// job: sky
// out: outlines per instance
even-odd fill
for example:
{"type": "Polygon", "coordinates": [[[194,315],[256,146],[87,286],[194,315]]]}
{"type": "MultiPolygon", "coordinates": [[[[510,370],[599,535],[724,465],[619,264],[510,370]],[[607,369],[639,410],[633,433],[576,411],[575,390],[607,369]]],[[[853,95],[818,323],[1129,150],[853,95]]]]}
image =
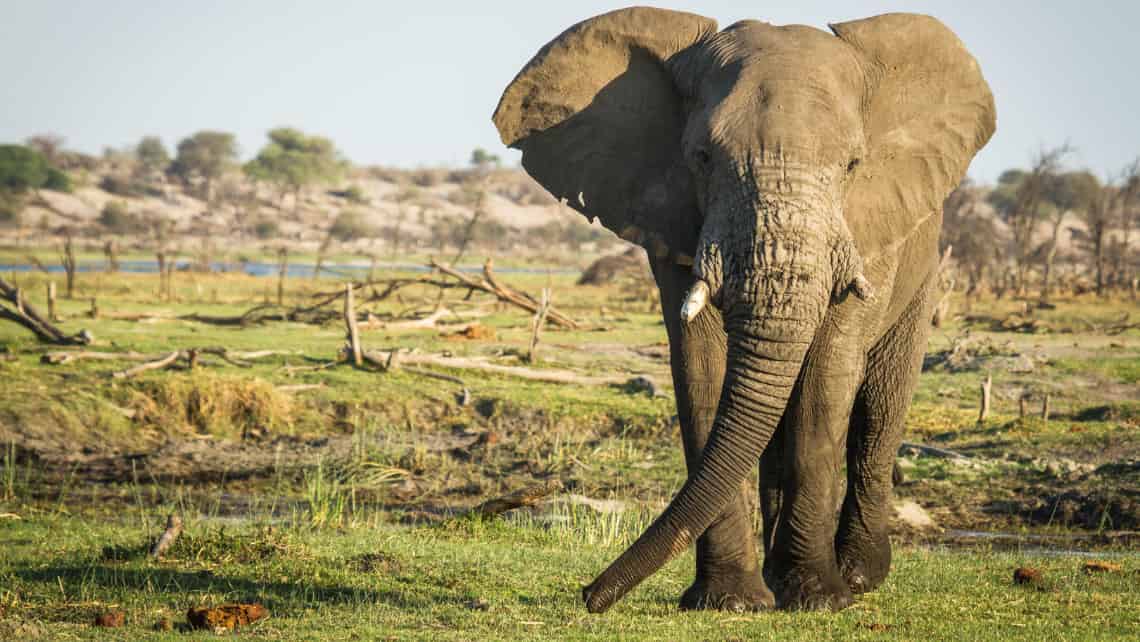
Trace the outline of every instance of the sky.
{"type": "MultiPolygon", "coordinates": [[[[502,146],[489,118],[504,87],[541,46],[576,21],[626,5],[595,0],[555,3],[540,1],[332,0],[304,2],[285,0],[101,0],[97,2],[0,0],[0,142],[19,142],[34,134],[49,132],[64,136],[67,147],[91,153],[135,144],[143,135],[159,135],[170,147],[200,128],[235,132],[244,157],[255,155],[269,129],[286,125],[331,138],[352,162],[409,167],[465,163],[474,147],[482,147],[513,164],[519,156],[502,146]]],[[[724,26],[745,18],[817,26],[898,10],[933,14],[955,30],[978,60],[993,90],[998,110],[998,133],[975,160],[969,173],[977,180],[992,183],[1005,168],[1026,165],[1039,150],[1069,142],[1077,149],[1070,163],[1108,177],[1140,155],[1140,46],[1134,32],[1140,21],[1140,3],[1131,0],[1067,2],[1012,0],[899,1],[889,0],[714,0],[647,4],[704,14],[724,26]]]]}

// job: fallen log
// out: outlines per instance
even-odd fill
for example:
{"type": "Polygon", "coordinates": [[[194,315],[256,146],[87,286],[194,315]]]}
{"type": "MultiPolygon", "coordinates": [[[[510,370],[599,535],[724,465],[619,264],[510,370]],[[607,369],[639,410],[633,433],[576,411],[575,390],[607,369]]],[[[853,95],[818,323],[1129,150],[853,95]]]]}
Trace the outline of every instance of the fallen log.
{"type": "Polygon", "coordinates": [[[411,352],[383,351],[375,350],[365,352],[363,356],[368,362],[385,370],[394,369],[406,366],[433,366],[453,369],[478,371],[545,383],[589,385],[608,385],[625,383],[629,376],[596,376],[584,375],[570,370],[554,369],[537,369],[519,366],[509,366],[472,358],[452,357],[411,352]]]}
{"type": "Polygon", "coordinates": [[[62,345],[90,345],[93,341],[93,335],[85,329],[74,335],[68,335],[58,328],[47,318],[40,314],[38,310],[25,300],[19,288],[0,278],[0,300],[10,304],[14,309],[0,305],[0,319],[7,319],[23,326],[32,332],[41,342],[62,345]]]}
{"type": "Polygon", "coordinates": [[[119,379],[129,378],[148,371],[162,369],[168,367],[176,362],[183,353],[180,351],[175,351],[162,358],[153,361],[149,361],[125,370],[112,373],[112,378],[119,379]]]}
{"type": "Polygon", "coordinates": [[[523,488],[504,496],[488,500],[469,510],[465,515],[484,517],[495,516],[514,509],[536,505],[544,499],[553,494],[560,492],[564,489],[563,483],[557,479],[553,479],[544,482],[523,488]]]}
{"type": "MultiPolygon", "coordinates": [[[[155,354],[148,354],[131,351],[125,352],[104,352],[80,350],[82,351],[55,351],[46,353],[41,356],[41,362],[47,364],[60,365],[83,360],[112,361],[128,361],[149,362],[159,360],[166,357],[169,353],[155,354]]],[[[191,352],[216,356],[229,363],[241,367],[251,367],[250,361],[274,355],[289,354],[285,351],[268,350],[252,351],[231,351],[225,348],[217,347],[201,347],[184,350],[187,354],[191,352]]]]}
{"type": "Polygon", "coordinates": [[[83,360],[95,360],[108,361],[112,360],[123,361],[154,361],[158,356],[134,352],[118,352],[70,351],[47,352],[41,356],[41,362],[47,364],[60,365],[83,360]]]}
{"type": "Polygon", "coordinates": [[[946,459],[965,460],[969,460],[973,458],[955,451],[935,447],[923,444],[908,442],[902,442],[899,451],[900,455],[905,451],[910,450],[914,450],[933,457],[946,459]]]}
{"type": "Polygon", "coordinates": [[[286,309],[274,304],[260,304],[240,315],[232,316],[217,316],[194,313],[178,316],[178,320],[192,321],[211,325],[244,327],[272,320],[314,324],[323,324],[341,318],[342,314],[333,310],[321,310],[314,308],[298,308],[286,309]]]}

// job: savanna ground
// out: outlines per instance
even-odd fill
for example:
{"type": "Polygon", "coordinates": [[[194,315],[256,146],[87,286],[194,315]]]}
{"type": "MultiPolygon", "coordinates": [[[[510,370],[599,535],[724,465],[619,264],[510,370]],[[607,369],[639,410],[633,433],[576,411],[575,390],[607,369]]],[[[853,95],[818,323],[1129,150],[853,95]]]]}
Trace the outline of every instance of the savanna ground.
{"type": "MultiPolygon", "coordinates": [[[[274,350],[242,367],[203,353],[195,369],[166,369],[118,379],[109,376],[139,362],[103,360],[42,364],[47,348],[14,323],[0,322],[0,639],[193,639],[214,633],[180,631],[188,607],[239,601],[263,603],[272,616],[236,630],[239,636],[270,639],[1114,639],[1140,636],[1140,559],[1135,549],[1140,504],[1140,330],[1105,331],[1140,307],[1127,299],[1057,298],[1055,308],[1026,311],[1023,300],[957,302],[957,314],[933,333],[926,367],[909,417],[907,441],[960,453],[956,459],[903,448],[897,497],[921,505],[936,526],[898,522],[893,572],[885,585],[842,613],[678,613],[675,602],[691,578],[692,554],[675,561],[605,615],[587,615],[577,592],[645,527],[684,480],[662,324],[650,287],[628,281],[601,287],[576,286],[570,274],[501,274],[500,279],[531,294],[550,286],[555,305],[581,327],[543,331],[536,364],[524,363],[531,337],[531,315],[464,289],[413,287],[378,302],[359,290],[357,308],[374,316],[361,330],[366,349],[404,348],[519,368],[555,369],[616,383],[552,384],[468,369],[329,366],[344,345],[343,323],[334,318],[321,325],[270,320],[245,327],[176,318],[191,313],[213,318],[238,315],[274,296],[275,280],[235,274],[175,273],[171,300],[161,300],[157,275],[80,273],[74,299],[59,301],[62,328],[92,331],[98,351],[158,354],[219,345],[233,351],[274,350]],[[566,489],[538,506],[491,518],[464,517],[463,511],[491,498],[554,478],[566,489]],[[145,555],[172,512],[183,516],[185,532],[159,562],[145,555]],[[386,322],[429,313],[439,305],[451,311],[438,328],[396,329],[386,322]],[[990,418],[978,423],[979,385],[988,374],[994,381],[990,418]],[[115,610],[126,613],[125,629],[95,628],[94,617],[115,610]],[[1026,565],[1043,571],[1039,584],[1014,586],[1013,570],[1026,565]],[[1109,572],[1085,572],[1090,559],[1110,562],[1109,572]],[[1046,393],[1052,410],[1047,420],[1038,416],[1046,393]],[[460,383],[424,375],[425,371],[457,377],[460,383]],[[152,630],[164,618],[174,630],[152,630]]],[[[286,304],[303,305],[340,284],[330,278],[288,280],[286,304]]],[[[8,274],[41,310],[47,274],[8,274]]]]}

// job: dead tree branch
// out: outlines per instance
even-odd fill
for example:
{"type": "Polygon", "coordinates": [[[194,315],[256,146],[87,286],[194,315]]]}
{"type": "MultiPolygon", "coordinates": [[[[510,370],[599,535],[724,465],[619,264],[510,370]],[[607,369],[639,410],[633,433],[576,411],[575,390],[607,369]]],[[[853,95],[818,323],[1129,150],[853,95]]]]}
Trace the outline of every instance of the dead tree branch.
{"type": "Polygon", "coordinates": [[[163,357],[153,361],[149,361],[125,370],[114,372],[111,376],[116,379],[120,379],[129,378],[151,370],[157,370],[167,368],[176,362],[183,353],[180,351],[175,351],[163,357]]]}
{"type": "Polygon", "coordinates": [[[37,309],[25,300],[19,288],[0,278],[0,300],[11,305],[14,309],[0,305],[0,318],[15,322],[25,327],[35,334],[40,341],[60,345],[87,345],[93,342],[93,337],[88,331],[84,330],[75,335],[68,335],[51,323],[49,319],[40,314],[37,309]]]}
{"type": "MultiPolygon", "coordinates": [[[[496,287],[497,280],[488,280],[486,275],[491,272],[489,264],[485,265],[483,279],[477,279],[462,273],[448,266],[443,265],[432,259],[429,265],[440,272],[457,280],[467,287],[494,295],[500,300],[534,313],[538,311],[539,305],[531,296],[500,284],[496,287]]],[[[575,329],[579,327],[577,323],[555,309],[549,309],[547,319],[551,322],[564,328],[575,329]]]]}
{"type": "Polygon", "coordinates": [[[159,559],[174,543],[181,533],[183,526],[181,518],[177,514],[171,513],[168,518],[165,530],[153,547],[150,553],[152,558],[159,559]]]}
{"type": "Polygon", "coordinates": [[[470,370],[546,383],[589,385],[608,385],[625,383],[629,376],[588,376],[570,370],[554,369],[536,369],[518,366],[508,366],[471,358],[443,356],[410,352],[366,351],[362,354],[366,361],[384,370],[389,370],[407,366],[432,366],[460,370],[470,370]]]}
{"type": "Polygon", "coordinates": [[[534,506],[549,496],[561,492],[564,487],[561,481],[557,479],[553,479],[541,483],[526,487],[504,496],[488,500],[471,509],[465,515],[485,517],[492,517],[514,509],[525,507],[534,506]]]}
{"type": "Polygon", "coordinates": [[[363,365],[360,340],[355,308],[354,290],[352,284],[345,284],[344,315],[346,329],[346,337],[348,345],[348,351],[354,365],[358,367],[363,365]]]}

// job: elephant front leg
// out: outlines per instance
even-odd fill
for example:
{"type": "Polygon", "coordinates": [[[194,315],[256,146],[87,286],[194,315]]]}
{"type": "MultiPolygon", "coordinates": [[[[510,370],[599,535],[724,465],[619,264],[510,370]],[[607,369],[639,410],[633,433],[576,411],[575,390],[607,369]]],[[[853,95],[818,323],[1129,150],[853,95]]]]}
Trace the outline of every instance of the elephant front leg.
{"type": "Polygon", "coordinates": [[[893,491],[892,474],[905,427],[905,417],[918,379],[930,329],[929,281],[919,292],[892,328],[876,343],[868,358],[867,374],[852,415],[848,444],[847,490],[835,543],[841,572],[853,593],[871,591],[884,581],[890,569],[891,549],[888,530],[893,491]]]}
{"type": "MultiPolygon", "coordinates": [[[[681,323],[680,314],[681,301],[694,281],[688,268],[662,261],[652,263],[660,290],[663,312],[671,349],[671,366],[686,463],[689,475],[695,471],[708,438],[716,412],[724,376],[726,341],[720,313],[709,305],[690,323],[681,323]]],[[[696,574],[694,582],[683,594],[680,604],[682,609],[760,610],[773,607],[773,598],[761,576],[752,523],[753,505],[748,499],[750,485],[744,482],[739,492],[696,542],[696,574]]]]}
{"type": "Polygon", "coordinates": [[[851,407],[862,377],[864,360],[859,349],[860,339],[834,330],[827,336],[820,336],[809,355],[780,427],[782,444],[773,441],[760,466],[782,467],[778,481],[781,490],[772,489],[778,480],[768,479],[766,496],[777,502],[764,510],[768,543],[764,563],[764,577],[775,594],[777,607],[794,610],[842,609],[852,603],[852,594],[840,573],[834,545],[841,488],[839,481],[846,448],[846,437],[851,407]]]}

